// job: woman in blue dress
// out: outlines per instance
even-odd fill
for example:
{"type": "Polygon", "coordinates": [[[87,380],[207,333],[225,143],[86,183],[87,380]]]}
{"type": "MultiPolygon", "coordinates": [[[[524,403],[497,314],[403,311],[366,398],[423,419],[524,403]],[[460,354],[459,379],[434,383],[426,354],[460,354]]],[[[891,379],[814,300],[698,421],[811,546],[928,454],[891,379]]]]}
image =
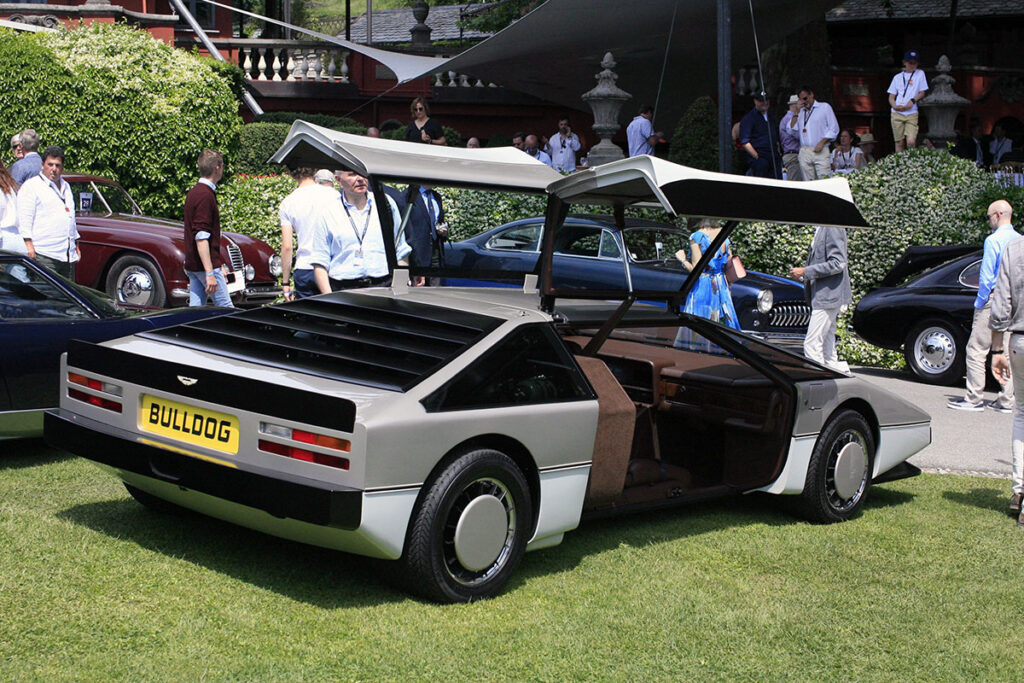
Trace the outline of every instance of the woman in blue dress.
{"type": "MultiPolygon", "coordinates": [[[[707,318],[738,330],[739,325],[725,273],[725,267],[732,255],[730,243],[727,238],[724,243],[702,272],[696,284],[689,293],[685,304],[684,312],[707,318]]],[[[677,255],[689,271],[697,263],[720,231],[721,227],[708,220],[704,220],[699,230],[693,232],[690,237],[691,260],[685,260],[682,249],[677,255]]]]}

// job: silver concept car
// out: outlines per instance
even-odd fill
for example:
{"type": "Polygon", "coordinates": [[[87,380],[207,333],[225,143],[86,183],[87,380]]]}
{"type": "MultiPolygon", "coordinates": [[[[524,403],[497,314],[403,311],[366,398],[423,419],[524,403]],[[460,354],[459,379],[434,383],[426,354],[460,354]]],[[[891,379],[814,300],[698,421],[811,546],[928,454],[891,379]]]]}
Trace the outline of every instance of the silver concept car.
{"type": "Polygon", "coordinates": [[[289,539],[395,561],[409,590],[442,602],[490,597],[503,589],[525,551],[557,545],[585,516],[624,512],[757,491],[788,496],[804,516],[823,523],[846,520],[861,510],[871,485],[919,472],[905,460],[931,442],[929,415],[884,390],[710,321],[678,312],[695,275],[674,295],[644,292],[560,292],[551,286],[552,242],[572,203],[608,204],[621,228],[627,205],[659,205],[674,214],[725,219],[720,241],[742,220],[866,227],[844,179],[789,183],[698,171],[649,157],[630,158],[563,177],[515,149],[463,150],[352,136],[297,122],[274,160],[291,164],[351,169],[368,176],[378,192],[382,180],[547,193],[547,225],[538,274],[526,278],[522,289],[410,287],[406,270],[396,270],[392,287],[338,292],[95,344],[75,343],[63,359],[61,407],[46,414],[46,439],[109,469],[141,503],[159,508],[179,506],[289,539]]]}

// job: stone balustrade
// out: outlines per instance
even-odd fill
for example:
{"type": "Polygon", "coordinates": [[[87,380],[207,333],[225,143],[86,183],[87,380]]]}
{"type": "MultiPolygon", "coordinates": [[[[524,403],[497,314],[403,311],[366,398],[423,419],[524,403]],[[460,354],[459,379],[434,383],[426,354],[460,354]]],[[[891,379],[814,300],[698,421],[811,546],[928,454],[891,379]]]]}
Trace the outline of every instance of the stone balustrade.
{"type": "Polygon", "coordinates": [[[434,74],[433,87],[461,88],[478,87],[486,87],[495,88],[500,87],[493,83],[485,83],[479,79],[475,79],[468,75],[464,74],[459,74],[454,71],[443,71],[434,74]]]}
{"type": "Polygon", "coordinates": [[[350,53],[339,46],[317,41],[297,41],[254,39],[232,39],[228,40],[214,40],[215,44],[222,53],[234,55],[234,61],[243,69],[246,79],[252,81],[315,81],[327,83],[350,83],[348,60],[350,53]]]}

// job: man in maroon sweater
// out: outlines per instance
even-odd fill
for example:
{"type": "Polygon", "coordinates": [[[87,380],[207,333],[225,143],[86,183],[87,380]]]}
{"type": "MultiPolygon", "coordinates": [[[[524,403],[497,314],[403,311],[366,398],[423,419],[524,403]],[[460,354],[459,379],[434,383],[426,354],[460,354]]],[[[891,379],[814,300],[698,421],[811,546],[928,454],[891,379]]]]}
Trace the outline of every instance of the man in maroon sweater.
{"type": "Polygon", "coordinates": [[[219,152],[207,149],[198,156],[197,163],[201,178],[186,195],[184,210],[185,252],[185,270],[189,280],[190,306],[206,305],[208,296],[212,298],[214,305],[232,306],[225,278],[226,268],[221,253],[221,241],[218,204],[215,193],[216,186],[223,174],[223,155],[219,152]]]}

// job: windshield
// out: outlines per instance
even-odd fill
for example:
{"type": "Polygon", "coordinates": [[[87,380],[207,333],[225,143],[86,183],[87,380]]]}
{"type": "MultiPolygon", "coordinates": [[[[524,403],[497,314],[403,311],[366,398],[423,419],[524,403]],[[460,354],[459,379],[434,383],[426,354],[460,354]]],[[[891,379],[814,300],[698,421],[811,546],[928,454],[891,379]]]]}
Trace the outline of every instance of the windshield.
{"type": "Polygon", "coordinates": [[[141,211],[125,190],[116,184],[102,182],[80,180],[78,181],[69,181],[74,195],[77,215],[109,215],[113,213],[132,215],[141,215],[141,211]]]}

